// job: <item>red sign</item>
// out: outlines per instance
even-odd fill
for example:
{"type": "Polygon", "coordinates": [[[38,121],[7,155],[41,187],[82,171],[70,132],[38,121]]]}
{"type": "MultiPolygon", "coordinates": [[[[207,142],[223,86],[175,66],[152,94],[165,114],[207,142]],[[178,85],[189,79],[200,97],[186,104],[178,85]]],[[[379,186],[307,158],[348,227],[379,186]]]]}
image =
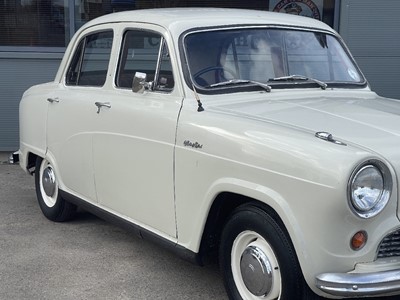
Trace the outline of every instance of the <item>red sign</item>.
{"type": "Polygon", "coordinates": [[[270,10],[276,12],[281,12],[311,17],[320,20],[322,19],[323,0],[279,0],[270,0],[270,10]]]}

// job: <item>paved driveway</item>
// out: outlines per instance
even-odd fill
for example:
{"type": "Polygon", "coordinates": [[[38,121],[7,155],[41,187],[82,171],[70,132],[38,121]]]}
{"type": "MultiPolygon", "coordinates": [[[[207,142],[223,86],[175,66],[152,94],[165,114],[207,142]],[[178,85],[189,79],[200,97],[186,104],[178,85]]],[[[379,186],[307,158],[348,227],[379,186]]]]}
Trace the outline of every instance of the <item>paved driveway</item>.
{"type": "Polygon", "coordinates": [[[37,203],[34,190],[34,178],[22,172],[19,166],[3,164],[0,159],[0,299],[42,299],[170,299],[227,299],[217,266],[201,267],[188,263],[156,245],[141,239],[113,225],[107,223],[87,213],[81,212],[76,220],[65,223],[54,223],[46,219],[42,214],[37,203]]]}
{"type": "Polygon", "coordinates": [[[42,214],[37,203],[34,188],[34,178],[24,173],[19,166],[6,164],[4,154],[0,153],[0,299],[31,299],[50,300],[63,299],[177,299],[227,299],[217,265],[200,267],[184,261],[154,244],[143,240],[88,213],[81,212],[76,220],[65,223],[54,223],[46,219],[42,214]]]}

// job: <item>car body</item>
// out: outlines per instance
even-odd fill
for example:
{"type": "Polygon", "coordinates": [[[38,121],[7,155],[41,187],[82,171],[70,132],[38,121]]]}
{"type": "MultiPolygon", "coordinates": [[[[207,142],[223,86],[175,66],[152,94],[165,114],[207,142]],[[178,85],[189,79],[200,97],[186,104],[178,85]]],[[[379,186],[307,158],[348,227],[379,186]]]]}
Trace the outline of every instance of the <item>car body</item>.
{"type": "Polygon", "coordinates": [[[318,296],[338,298],[400,294],[400,268],[398,174],[400,170],[399,137],[400,101],[380,97],[373,92],[338,34],[324,23],[308,18],[251,10],[182,8],[142,10],[110,14],[88,22],[75,34],[66,51],[54,81],[33,87],[24,93],[20,106],[20,165],[27,172],[35,173],[37,194],[42,211],[50,220],[63,221],[72,218],[77,205],[135,230],[143,237],[158,241],[190,260],[203,263],[209,258],[218,257],[229,296],[233,299],[311,299],[318,296]]]}

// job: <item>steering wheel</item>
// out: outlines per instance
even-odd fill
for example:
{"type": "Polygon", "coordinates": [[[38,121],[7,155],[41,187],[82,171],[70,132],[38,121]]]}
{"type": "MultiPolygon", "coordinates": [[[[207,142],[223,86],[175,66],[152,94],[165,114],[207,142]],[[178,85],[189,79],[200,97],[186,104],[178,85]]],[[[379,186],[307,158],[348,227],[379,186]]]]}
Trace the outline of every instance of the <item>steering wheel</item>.
{"type": "Polygon", "coordinates": [[[224,75],[225,72],[229,74],[233,78],[237,78],[237,73],[232,70],[228,68],[220,66],[212,66],[200,70],[193,75],[194,80],[202,86],[207,86],[207,82],[200,76],[202,75],[209,72],[215,71],[215,81],[216,83],[220,82],[225,81],[227,80],[224,75]],[[204,82],[205,84],[202,83],[204,82]]]}

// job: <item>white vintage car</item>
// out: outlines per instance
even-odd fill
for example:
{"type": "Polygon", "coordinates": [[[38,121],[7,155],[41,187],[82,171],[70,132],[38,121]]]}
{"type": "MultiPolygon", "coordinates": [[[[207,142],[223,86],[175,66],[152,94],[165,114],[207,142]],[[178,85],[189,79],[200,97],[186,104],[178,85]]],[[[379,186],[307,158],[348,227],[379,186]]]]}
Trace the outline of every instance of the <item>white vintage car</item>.
{"type": "Polygon", "coordinates": [[[189,260],[202,263],[217,257],[230,299],[281,299],[288,300],[400,295],[400,234],[398,180],[400,169],[400,101],[378,97],[370,88],[340,37],[329,26],[309,18],[267,12],[223,9],[155,9],[109,14],[88,23],[79,30],[70,43],[53,82],[34,86],[24,93],[20,106],[20,164],[25,171],[34,174],[39,204],[45,216],[54,221],[65,221],[72,218],[78,206],[132,229],[143,237],[157,241],[189,260]]]}

